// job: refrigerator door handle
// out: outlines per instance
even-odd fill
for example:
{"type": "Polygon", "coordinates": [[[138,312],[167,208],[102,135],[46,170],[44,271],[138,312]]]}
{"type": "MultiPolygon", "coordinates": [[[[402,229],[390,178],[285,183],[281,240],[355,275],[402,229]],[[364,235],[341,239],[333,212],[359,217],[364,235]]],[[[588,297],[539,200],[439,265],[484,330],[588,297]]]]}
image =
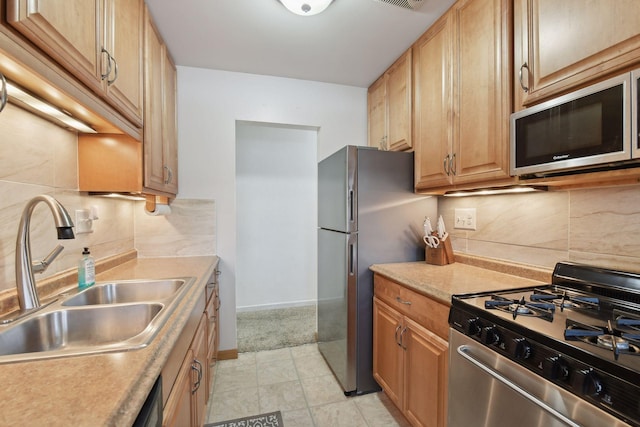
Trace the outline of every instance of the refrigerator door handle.
{"type": "Polygon", "coordinates": [[[348,195],[349,203],[349,222],[353,224],[355,217],[355,206],[354,191],[350,187],[348,195]]]}
{"type": "Polygon", "coordinates": [[[355,273],[355,246],[352,242],[349,245],[349,275],[354,277],[355,273]]]}

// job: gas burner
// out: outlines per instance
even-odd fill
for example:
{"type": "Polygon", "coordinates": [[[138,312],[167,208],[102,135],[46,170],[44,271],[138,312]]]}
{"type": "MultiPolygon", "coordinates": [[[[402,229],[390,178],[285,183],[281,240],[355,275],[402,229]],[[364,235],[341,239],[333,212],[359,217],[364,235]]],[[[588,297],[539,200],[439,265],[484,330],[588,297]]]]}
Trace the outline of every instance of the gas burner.
{"type": "Polygon", "coordinates": [[[574,309],[595,310],[599,310],[600,300],[596,297],[575,295],[571,296],[567,294],[567,291],[562,291],[562,293],[553,293],[545,290],[535,289],[533,294],[529,296],[531,301],[547,301],[559,307],[562,312],[566,308],[574,309]]]}
{"type": "Polygon", "coordinates": [[[627,334],[618,329],[613,327],[611,321],[607,321],[607,326],[596,326],[586,325],[567,319],[567,325],[564,335],[566,340],[578,340],[613,352],[617,361],[619,354],[640,355],[640,343],[636,340],[640,339],[640,335],[627,334]],[[637,341],[633,344],[631,341],[637,341]]]}
{"type": "Polygon", "coordinates": [[[616,351],[627,351],[631,348],[628,340],[612,335],[601,335],[596,338],[596,342],[598,346],[613,350],[615,345],[616,351]]]}
{"type": "Polygon", "coordinates": [[[510,299],[497,295],[491,295],[491,300],[486,300],[484,304],[486,309],[496,309],[504,312],[508,312],[512,314],[514,320],[520,315],[541,318],[548,321],[553,321],[553,313],[556,307],[552,304],[544,303],[537,303],[527,302],[523,296],[520,300],[516,299],[510,299]]]}

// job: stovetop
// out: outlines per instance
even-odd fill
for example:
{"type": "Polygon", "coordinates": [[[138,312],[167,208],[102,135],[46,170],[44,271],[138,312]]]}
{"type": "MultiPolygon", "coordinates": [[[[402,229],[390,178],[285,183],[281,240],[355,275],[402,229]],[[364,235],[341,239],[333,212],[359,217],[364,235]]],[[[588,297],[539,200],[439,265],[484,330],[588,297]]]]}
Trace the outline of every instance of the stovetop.
{"type": "Polygon", "coordinates": [[[551,283],[543,286],[453,296],[449,321],[451,326],[543,377],[629,422],[640,425],[640,305],[640,275],[636,274],[567,263],[557,263],[551,283]]]}

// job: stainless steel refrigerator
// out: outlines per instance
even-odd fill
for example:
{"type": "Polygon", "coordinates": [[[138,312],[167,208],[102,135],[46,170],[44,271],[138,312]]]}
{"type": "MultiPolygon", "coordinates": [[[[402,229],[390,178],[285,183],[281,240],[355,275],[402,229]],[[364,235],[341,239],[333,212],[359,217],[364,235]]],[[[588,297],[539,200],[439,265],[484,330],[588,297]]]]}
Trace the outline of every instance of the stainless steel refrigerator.
{"type": "Polygon", "coordinates": [[[369,268],[371,264],[425,260],[424,244],[422,240],[424,216],[436,217],[438,201],[434,198],[413,194],[413,153],[381,151],[366,147],[346,146],[320,162],[318,166],[318,300],[317,304],[318,328],[318,347],[347,395],[360,394],[380,389],[372,375],[373,275],[369,268]]]}

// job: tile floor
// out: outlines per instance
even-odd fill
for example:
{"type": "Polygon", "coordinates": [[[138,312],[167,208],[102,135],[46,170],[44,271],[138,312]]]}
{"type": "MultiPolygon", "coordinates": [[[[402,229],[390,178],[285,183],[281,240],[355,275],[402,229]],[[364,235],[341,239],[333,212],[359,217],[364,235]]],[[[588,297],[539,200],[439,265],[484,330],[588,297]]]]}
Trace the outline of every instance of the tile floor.
{"type": "Polygon", "coordinates": [[[207,422],[209,423],[280,410],[286,427],[321,427],[354,426],[373,427],[410,426],[406,420],[383,392],[353,397],[346,397],[318,350],[316,344],[307,344],[302,346],[256,352],[241,353],[238,359],[220,361],[216,366],[213,390],[207,411],[207,422]]]}

